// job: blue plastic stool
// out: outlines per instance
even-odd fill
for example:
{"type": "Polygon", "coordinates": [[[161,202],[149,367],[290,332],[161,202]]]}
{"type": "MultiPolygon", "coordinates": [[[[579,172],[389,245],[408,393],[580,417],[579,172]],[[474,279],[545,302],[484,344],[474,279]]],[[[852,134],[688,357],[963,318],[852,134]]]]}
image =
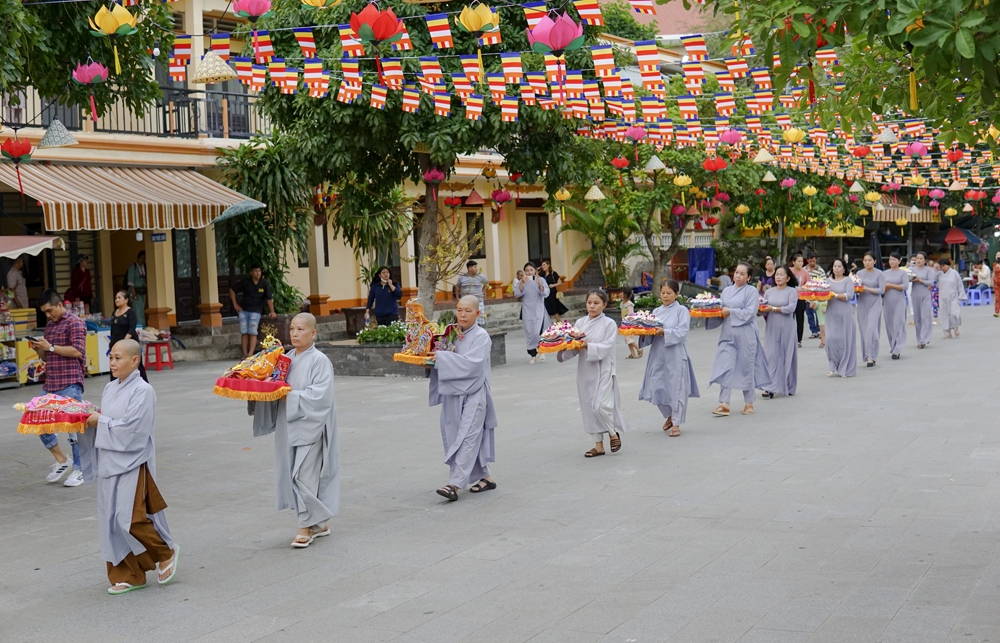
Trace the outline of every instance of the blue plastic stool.
{"type": "Polygon", "coordinates": [[[971,289],[966,292],[968,297],[966,305],[971,306],[977,306],[982,305],[982,301],[981,292],[977,289],[971,289]]]}

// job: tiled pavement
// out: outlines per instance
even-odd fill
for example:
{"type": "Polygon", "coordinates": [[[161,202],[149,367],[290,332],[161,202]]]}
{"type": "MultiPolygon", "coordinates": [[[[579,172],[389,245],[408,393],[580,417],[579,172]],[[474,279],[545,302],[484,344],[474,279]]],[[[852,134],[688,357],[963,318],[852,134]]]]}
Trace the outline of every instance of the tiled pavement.
{"type": "MultiPolygon", "coordinates": [[[[986,308],[966,308],[963,338],[943,341],[937,328],[929,349],[907,348],[900,362],[883,359],[851,380],[830,379],[816,339],[800,352],[800,389],[794,398],[759,401],[753,417],[711,418],[717,389],[705,390],[717,333],[695,330],[690,345],[704,398],[693,402],[682,438],[667,438],[655,408],[635,400],[644,367],[619,346],[619,372],[626,414],[633,426],[620,453],[586,461],[574,383],[575,365],[525,364],[522,337],[509,336],[508,365],[493,372],[500,427],[497,431],[496,491],[447,504],[432,491],[446,481],[435,411],[426,407],[426,380],[341,378],[336,383],[344,473],[341,515],[332,522],[334,535],[301,552],[288,546],[296,527],[293,516],[273,511],[271,439],[253,439],[243,404],[211,395],[211,384],[223,364],[179,364],[176,371],[151,375],[159,396],[158,473],[173,533],[183,548],[177,583],[110,598],[96,537],[94,487],[66,488],[43,483],[50,460],[36,438],[16,435],[13,404],[39,389],[0,392],[0,532],[0,641],[152,641],[524,642],[954,643],[1000,641],[1000,445],[997,334],[1000,324],[986,308]]],[[[96,401],[104,381],[88,380],[88,396],[96,401]]]]}

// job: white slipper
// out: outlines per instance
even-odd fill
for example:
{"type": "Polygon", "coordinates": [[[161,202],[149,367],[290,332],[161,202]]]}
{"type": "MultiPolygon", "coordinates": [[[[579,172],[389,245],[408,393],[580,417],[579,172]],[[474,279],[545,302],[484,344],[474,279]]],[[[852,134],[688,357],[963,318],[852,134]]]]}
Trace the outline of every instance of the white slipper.
{"type": "Polygon", "coordinates": [[[320,537],[329,536],[331,533],[331,531],[328,524],[323,530],[319,531],[312,531],[312,535],[314,539],[320,537]]]}
{"type": "Polygon", "coordinates": [[[300,536],[296,536],[296,540],[292,540],[291,546],[294,548],[307,548],[315,540],[316,536],[315,534],[311,534],[307,541],[301,542],[297,540],[300,536]]]}
{"type": "Polygon", "coordinates": [[[175,545],[174,552],[171,562],[165,569],[161,570],[159,568],[159,563],[157,563],[158,581],[159,585],[165,585],[170,583],[174,578],[177,572],[179,555],[180,550],[179,545],[175,545]],[[166,571],[169,570],[170,572],[169,576],[163,580],[159,580],[159,575],[162,571],[166,571]]]}
{"type": "Polygon", "coordinates": [[[146,587],[145,584],[136,586],[126,583],[117,583],[109,588],[107,592],[111,595],[119,595],[127,593],[133,591],[142,589],[146,587]],[[117,590],[113,588],[122,586],[125,588],[117,590]]]}

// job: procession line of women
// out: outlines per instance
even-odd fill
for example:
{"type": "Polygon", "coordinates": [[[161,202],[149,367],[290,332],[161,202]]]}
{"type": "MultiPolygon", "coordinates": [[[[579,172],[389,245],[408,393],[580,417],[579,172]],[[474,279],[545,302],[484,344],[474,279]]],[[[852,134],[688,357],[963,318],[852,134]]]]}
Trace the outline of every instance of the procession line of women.
{"type": "MultiPolygon", "coordinates": [[[[720,385],[719,404],[711,413],[716,416],[730,416],[732,391],[743,392],[743,415],[753,414],[756,390],[761,390],[764,398],[796,395],[798,366],[797,355],[801,329],[796,316],[801,310],[799,294],[802,285],[791,267],[779,266],[767,275],[771,286],[760,296],[757,289],[749,285],[753,270],[749,264],[739,263],[733,274],[734,284],[721,291],[722,317],[705,320],[707,329],[722,326],[709,383],[720,385]],[[765,316],[765,341],[762,345],[756,319],[759,314],[765,316]]],[[[918,345],[922,349],[930,343],[933,318],[930,289],[939,279],[938,272],[926,267],[926,254],[917,253],[912,273],[901,269],[899,253],[891,254],[888,271],[876,270],[874,256],[867,252],[857,276],[863,289],[858,292],[843,260],[837,259],[831,264],[829,283],[833,297],[827,302],[825,320],[825,348],[830,378],[856,376],[858,339],[866,366],[875,367],[880,351],[880,334],[883,317],[892,359],[899,360],[906,342],[906,288],[910,283],[918,345]]],[[[559,363],[578,357],[577,388],[585,432],[595,439],[595,446],[584,454],[589,458],[604,455],[604,435],[609,436],[612,453],[621,449],[621,433],[629,428],[622,411],[615,361],[616,323],[603,314],[609,296],[599,288],[587,293],[587,315],[575,323],[586,337],[579,349],[557,353],[559,363]]],[[[677,302],[680,284],[664,279],[659,292],[662,305],[651,312],[661,324],[654,335],[640,337],[640,346],[650,348],[639,398],[656,406],[665,420],[663,430],[676,438],[686,420],[689,399],[701,397],[686,344],[690,326],[690,311],[677,302]]],[[[961,322],[958,307],[965,294],[960,279],[946,258],[942,260],[941,286],[946,338],[961,322]]],[[[524,328],[538,344],[534,320],[524,328]]],[[[545,288],[536,289],[540,306],[545,288]]]]}

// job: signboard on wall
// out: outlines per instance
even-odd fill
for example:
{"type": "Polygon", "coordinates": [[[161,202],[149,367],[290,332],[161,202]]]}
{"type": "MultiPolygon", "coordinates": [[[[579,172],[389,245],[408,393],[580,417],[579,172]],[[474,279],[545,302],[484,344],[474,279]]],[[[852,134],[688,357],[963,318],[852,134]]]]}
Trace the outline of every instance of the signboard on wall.
{"type": "Polygon", "coordinates": [[[163,233],[151,233],[150,238],[153,243],[159,243],[166,242],[167,235],[164,231],[163,233]]]}

